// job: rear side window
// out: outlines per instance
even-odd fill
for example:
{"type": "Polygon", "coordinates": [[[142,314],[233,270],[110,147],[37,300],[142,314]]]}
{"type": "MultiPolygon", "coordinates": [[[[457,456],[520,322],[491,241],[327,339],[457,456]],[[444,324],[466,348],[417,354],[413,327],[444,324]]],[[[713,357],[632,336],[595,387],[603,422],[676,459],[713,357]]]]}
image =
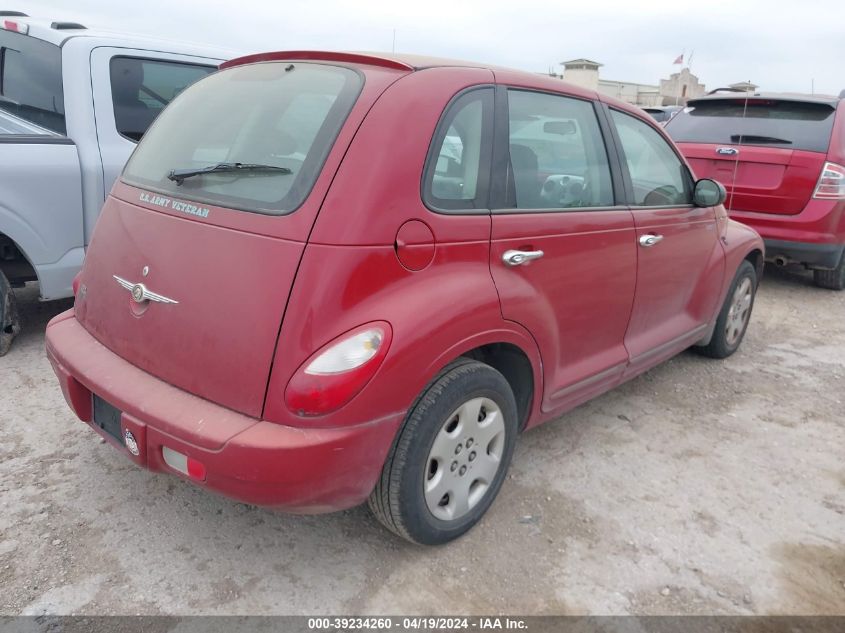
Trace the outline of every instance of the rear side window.
{"type": "Polygon", "coordinates": [[[820,152],[828,152],[835,111],[829,104],[760,99],[748,99],[747,106],[744,98],[729,99],[707,100],[695,102],[674,118],[666,125],[666,130],[676,142],[757,145],[820,152]]]}
{"type": "Polygon", "coordinates": [[[489,173],[492,147],[492,137],[493,89],[481,87],[462,94],[448,106],[435,132],[424,177],[423,194],[424,201],[432,208],[443,210],[464,210],[486,208],[488,204],[489,173]]]}
{"type": "Polygon", "coordinates": [[[134,141],[139,141],[152,122],[162,110],[177,95],[194,82],[216,70],[214,67],[174,62],[126,57],[116,57],[111,60],[110,66],[111,86],[116,128],[120,134],[134,141]]]}
{"type": "Polygon", "coordinates": [[[9,31],[0,30],[0,109],[11,113],[31,123],[61,134],[66,134],[62,78],[61,51],[59,47],[31,37],[9,31]]]}
{"type": "Polygon", "coordinates": [[[518,90],[509,90],[509,161],[508,196],[510,206],[519,209],[556,209],[613,206],[614,198],[607,153],[594,108],[590,102],[568,97],[518,90]]]}
{"type": "Polygon", "coordinates": [[[130,184],[192,200],[240,210],[279,215],[294,211],[307,197],[337,136],[361,89],[363,80],[359,74],[350,69],[321,64],[273,62],[239,66],[210,75],[179,95],[149,129],[125,168],[122,180],[130,184]],[[180,181],[167,177],[173,170],[183,173],[216,167],[222,170],[187,177],[180,181]],[[239,169],[230,168],[237,163],[241,164],[239,169]]]}
{"type": "Polygon", "coordinates": [[[633,204],[639,206],[664,206],[687,205],[692,203],[692,185],[688,170],[663,136],[647,124],[634,117],[615,110],[611,110],[611,117],[616,127],[633,188],[634,197],[633,204]]]}

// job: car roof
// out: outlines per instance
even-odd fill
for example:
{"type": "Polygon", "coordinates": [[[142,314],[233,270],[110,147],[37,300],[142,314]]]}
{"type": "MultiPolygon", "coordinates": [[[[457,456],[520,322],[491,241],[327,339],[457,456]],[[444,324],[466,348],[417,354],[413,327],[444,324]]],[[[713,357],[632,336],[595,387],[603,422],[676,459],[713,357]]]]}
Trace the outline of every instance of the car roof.
{"type": "MultiPolygon", "coordinates": [[[[495,70],[512,70],[500,66],[463,60],[411,54],[403,54],[361,51],[296,50],[277,51],[253,54],[230,60],[222,67],[226,67],[264,61],[300,60],[321,61],[332,61],[353,64],[364,64],[413,71],[439,67],[452,67],[477,68],[495,70]]],[[[533,73],[524,73],[529,76],[533,73]]]]}
{"type": "Polygon", "coordinates": [[[519,70],[493,64],[423,55],[371,52],[358,52],[311,50],[289,50],[253,54],[232,59],[221,64],[221,69],[253,63],[277,61],[317,61],[341,63],[356,65],[369,65],[410,72],[434,68],[473,68],[484,69],[507,77],[508,82],[515,81],[539,90],[560,90],[561,86],[565,86],[565,92],[584,98],[589,98],[612,104],[620,109],[636,115],[642,112],[639,108],[615,98],[543,74],[519,70]]]}
{"type": "Polygon", "coordinates": [[[762,92],[749,93],[737,91],[726,91],[722,92],[717,92],[688,100],[688,105],[693,105],[698,102],[717,100],[759,100],[774,100],[826,104],[834,107],[840,102],[840,97],[830,95],[816,94],[762,92]]]}
{"type": "Polygon", "coordinates": [[[72,39],[85,38],[94,38],[111,41],[124,46],[128,45],[140,48],[148,48],[181,54],[194,55],[219,59],[226,59],[236,56],[238,52],[201,44],[161,39],[137,34],[89,27],[74,22],[60,21],[21,15],[1,15],[0,19],[10,21],[27,26],[26,36],[41,40],[60,47],[72,39]]]}

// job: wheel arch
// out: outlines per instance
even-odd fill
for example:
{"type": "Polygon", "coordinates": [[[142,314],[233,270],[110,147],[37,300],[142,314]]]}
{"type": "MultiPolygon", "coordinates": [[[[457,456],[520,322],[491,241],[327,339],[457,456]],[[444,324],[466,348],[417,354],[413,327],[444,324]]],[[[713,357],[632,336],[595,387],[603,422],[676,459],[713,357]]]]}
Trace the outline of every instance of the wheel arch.
{"type": "Polygon", "coordinates": [[[757,277],[758,286],[763,275],[765,262],[763,249],[755,248],[745,255],[744,260],[749,261],[754,266],[757,277]]]}
{"type": "Polygon", "coordinates": [[[542,361],[534,339],[526,332],[515,329],[499,329],[494,331],[482,333],[462,341],[447,349],[433,360],[427,372],[427,384],[436,379],[439,374],[457,360],[463,357],[473,359],[491,366],[503,375],[513,390],[517,404],[520,431],[525,429],[534,416],[538,414],[543,390],[542,361]]]}
{"type": "Polygon", "coordinates": [[[33,265],[27,253],[16,238],[5,231],[0,230],[0,269],[12,284],[28,281],[39,281],[38,269],[33,265]]]}

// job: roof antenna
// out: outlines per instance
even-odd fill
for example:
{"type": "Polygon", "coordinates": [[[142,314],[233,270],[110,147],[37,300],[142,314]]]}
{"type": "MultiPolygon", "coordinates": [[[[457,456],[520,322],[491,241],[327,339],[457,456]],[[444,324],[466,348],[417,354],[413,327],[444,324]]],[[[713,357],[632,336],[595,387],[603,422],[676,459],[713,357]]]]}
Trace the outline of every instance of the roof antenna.
{"type": "MultiPolygon", "coordinates": [[[[745,128],[742,124],[736,149],[734,168],[731,185],[731,191],[728,200],[727,210],[729,214],[733,209],[732,205],[737,185],[736,180],[739,162],[739,149],[742,145],[743,137],[742,130],[745,128]]],[[[749,98],[749,91],[746,87],[745,93],[745,97],[741,121],[744,123],[746,117],[749,98]]],[[[750,78],[747,83],[751,84],[750,78]]]]}
{"type": "Polygon", "coordinates": [[[396,30],[394,27],[393,31],[392,50],[393,53],[395,53],[396,35],[396,30]]]}

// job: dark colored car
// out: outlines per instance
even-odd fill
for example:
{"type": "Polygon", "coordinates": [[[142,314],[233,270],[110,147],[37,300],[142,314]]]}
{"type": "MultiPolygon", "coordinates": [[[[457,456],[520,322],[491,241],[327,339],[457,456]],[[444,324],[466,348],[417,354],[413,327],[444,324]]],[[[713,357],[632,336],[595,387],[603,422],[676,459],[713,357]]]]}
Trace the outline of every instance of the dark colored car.
{"type": "Polygon", "coordinates": [[[642,109],[658,122],[664,125],[678,112],[684,108],[681,106],[647,106],[642,109]]]}
{"type": "Polygon", "coordinates": [[[416,543],[443,543],[469,530],[491,504],[505,478],[518,433],[551,419],[694,345],[706,355],[723,358],[737,350],[747,327],[763,257],[763,243],[754,231],[726,218],[723,188],[712,180],[694,181],[683,158],[657,124],[639,109],[550,78],[460,62],[336,53],[284,52],[239,58],[180,94],[148,131],[107,200],[76,287],[75,308],[50,321],[46,347],[66,398],[77,415],[142,467],[177,475],[242,501],[300,512],[328,512],[368,502],[386,527],[416,543]]]}
{"type": "Polygon", "coordinates": [[[728,192],[727,205],[731,217],[755,228],[765,240],[768,260],[779,265],[798,263],[813,271],[816,285],[837,290],[845,289],[845,101],[840,97],[778,94],[728,95],[717,94],[689,101],[689,107],[666,124],[666,130],[676,142],[698,176],[712,178],[724,184],[728,192]]]}

